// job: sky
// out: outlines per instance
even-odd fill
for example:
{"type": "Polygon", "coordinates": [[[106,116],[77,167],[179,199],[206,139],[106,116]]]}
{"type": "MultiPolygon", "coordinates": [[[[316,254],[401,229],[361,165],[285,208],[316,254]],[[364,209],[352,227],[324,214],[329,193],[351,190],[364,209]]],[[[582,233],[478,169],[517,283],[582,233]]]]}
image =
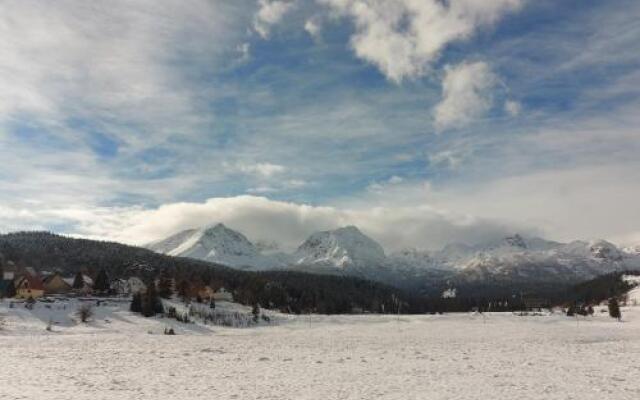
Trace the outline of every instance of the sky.
{"type": "Polygon", "coordinates": [[[391,251],[407,247],[435,250],[450,242],[478,243],[517,233],[564,241],[603,238],[622,245],[640,245],[640,2],[633,0],[329,0],[167,0],[85,1],[5,0],[0,7],[0,231],[47,230],[68,235],[143,244],[185,229],[223,222],[254,240],[274,242],[292,250],[312,232],[353,224],[391,251]]]}

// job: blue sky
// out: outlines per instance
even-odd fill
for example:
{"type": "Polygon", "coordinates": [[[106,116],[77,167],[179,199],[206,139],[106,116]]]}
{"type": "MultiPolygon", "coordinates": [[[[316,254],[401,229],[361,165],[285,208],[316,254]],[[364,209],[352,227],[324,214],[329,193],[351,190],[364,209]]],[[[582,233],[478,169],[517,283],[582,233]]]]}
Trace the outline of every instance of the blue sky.
{"type": "Polygon", "coordinates": [[[314,230],[355,223],[390,249],[405,247],[436,248],[452,241],[477,242],[517,231],[562,240],[602,237],[624,244],[640,244],[640,196],[638,109],[640,99],[640,5],[637,1],[417,0],[175,1],[51,2],[31,0],[2,3],[0,66],[0,158],[5,166],[0,173],[0,231],[50,229],[69,234],[142,243],[185,228],[222,221],[256,239],[272,239],[290,247],[314,230]]]}

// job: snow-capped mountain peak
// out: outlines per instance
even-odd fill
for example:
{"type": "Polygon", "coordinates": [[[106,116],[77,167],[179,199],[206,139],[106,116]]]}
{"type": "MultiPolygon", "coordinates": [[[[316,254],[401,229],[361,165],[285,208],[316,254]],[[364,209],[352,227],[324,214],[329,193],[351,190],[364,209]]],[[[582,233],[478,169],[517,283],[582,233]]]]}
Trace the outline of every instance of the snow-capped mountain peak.
{"type": "Polygon", "coordinates": [[[527,245],[524,240],[523,237],[518,234],[514,234],[516,235],[506,237],[504,240],[505,244],[512,247],[523,249],[527,249],[527,245]]]}
{"type": "Polygon", "coordinates": [[[332,266],[342,268],[353,266],[355,267],[378,266],[383,264],[385,260],[385,254],[383,249],[377,242],[365,235],[356,226],[347,226],[333,230],[314,233],[298,248],[294,255],[295,263],[301,265],[309,265],[332,266]]]}
{"type": "Polygon", "coordinates": [[[255,270],[274,269],[294,269],[323,273],[343,273],[388,282],[395,280],[408,283],[421,279],[456,279],[479,281],[486,279],[503,279],[509,282],[520,280],[579,280],[618,270],[640,270],[640,253],[632,251],[618,249],[614,244],[601,240],[562,243],[516,234],[478,244],[453,243],[438,251],[426,251],[414,249],[405,249],[386,256],[382,246],[364,234],[356,226],[348,226],[332,230],[317,232],[308,237],[292,255],[280,252],[275,242],[259,242],[254,244],[242,234],[219,223],[205,228],[185,230],[148,246],[152,250],[170,255],[196,258],[238,268],[246,268],[255,270]]]}
{"type": "Polygon", "coordinates": [[[594,258],[605,260],[618,261],[622,260],[623,256],[622,252],[613,244],[604,240],[595,240],[590,243],[590,250],[594,258]]]}
{"type": "Polygon", "coordinates": [[[234,267],[240,267],[258,269],[272,268],[279,265],[282,261],[280,257],[276,258],[261,254],[258,248],[241,233],[227,227],[222,222],[211,226],[199,229],[191,229],[180,232],[161,241],[152,243],[146,247],[152,250],[174,256],[189,257],[218,263],[234,267]]]}

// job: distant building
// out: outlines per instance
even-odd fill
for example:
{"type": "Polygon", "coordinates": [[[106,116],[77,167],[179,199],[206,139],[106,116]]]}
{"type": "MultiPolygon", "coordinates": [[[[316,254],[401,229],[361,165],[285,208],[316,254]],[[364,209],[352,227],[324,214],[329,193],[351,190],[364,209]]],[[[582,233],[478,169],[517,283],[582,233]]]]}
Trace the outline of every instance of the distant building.
{"type": "Polygon", "coordinates": [[[93,279],[89,276],[82,273],[78,273],[75,277],[71,278],[64,278],[64,281],[72,287],[72,291],[78,294],[84,295],[88,295],[92,293],[93,289],[93,279]]]}
{"type": "Polygon", "coordinates": [[[441,297],[447,299],[452,298],[456,298],[457,292],[456,288],[451,288],[444,290],[441,297]]]}
{"type": "Polygon", "coordinates": [[[147,288],[146,284],[139,278],[137,277],[130,277],[127,281],[127,286],[128,294],[133,294],[141,292],[143,293],[146,292],[147,288]]]}
{"type": "Polygon", "coordinates": [[[198,297],[203,300],[208,301],[212,299],[210,298],[214,298],[215,293],[213,289],[209,286],[202,286],[198,288],[196,297],[198,297]]]}
{"type": "Polygon", "coordinates": [[[112,292],[116,295],[124,296],[130,294],[127,282],[127,280],[123,279],[115,279],[111,281],[110,286],[112,292]]]}
{"type": "Polygon", "coordinates": [[[41,278],[34,273],[30,271],[15,280],[14,284],[16,292],[16,298],[28,299],[30,298],[35,299],[44,296],[44,287],[41,278]]]}
{"type": "Polygon", "coordinates": [[[59,273],[55,272],[43,278],[44,290],[46,294],[66,294],[72,292],[72,287],[59,273]]]}
{"type": "Polygon", "coordinates": [[[213,299],[216,301],[224,301],[233,302],[233,297],[232,293],[228,291],[223,287],[222,287],[213,293],[213,299]]]}

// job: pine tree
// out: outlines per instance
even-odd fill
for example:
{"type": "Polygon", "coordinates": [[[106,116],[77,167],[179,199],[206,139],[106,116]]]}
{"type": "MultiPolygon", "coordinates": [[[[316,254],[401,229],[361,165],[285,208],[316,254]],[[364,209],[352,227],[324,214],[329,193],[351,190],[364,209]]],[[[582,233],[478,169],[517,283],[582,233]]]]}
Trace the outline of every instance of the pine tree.
{"type": "Polygon", "coordinates": [[[138,292],[133,295],[132,301],[130,307],[130,311],[132,312],[141,313],[142,311],[142,297],[140,293],[138,292]]]}
{"type": "Polygon", "coordinates": [[[608,304],[609,314],[612,318],[617,318],[615,319],[621,320],[621,313],[619,305],[615,297],[613,297],[609,300],[608,304]]]}
{"type": "Polygon", "coordinates": [[[211,297],[210,302],[210,309],[215,309],[216,307],[216,305],[214,297],[211,297]]]}
{"type": "Polygon", "coordinates": [[[94,283],[94,291],[99,294],[107,294],[110,289],[110,283],[109,278],[105,270],[106,269],[101,269],[98,274],[94,283]]]}
{"type": "Polygon", "coordinates": [[[253,320],[256,324],[259,320],[260,312],[260,308],[258,302],[254,303],[252,309],[253,320]]]}
{"type": "Polygon", "coordinates": [[[173,283],[171,278],[165,274],[162,274],[159,279],[158,284],[158,293],[160,297],[167,299],[171,298],[173,294],[173,283]]]}
{"type": "Polygon", "coordinates": [[[185,303],[189,298],[189,283],[185,280],[181,280],[178,285],[178,295],[185,303]]]}
{"type": "Polygon", "coordinates": [[[162,302],[157,292],[155,284],[152,280],[147,286],[147,290],[143,299],[142,304],[142,314],[146,317],[150,317],[164,312],[162,302]]]}
{"type": "Polygon", "coordinates": [[[84,287],[85,282],[84,279],[84,275],[80,271],[76,273],[72,287],[74,289],[83,289],[84,287]]]}

